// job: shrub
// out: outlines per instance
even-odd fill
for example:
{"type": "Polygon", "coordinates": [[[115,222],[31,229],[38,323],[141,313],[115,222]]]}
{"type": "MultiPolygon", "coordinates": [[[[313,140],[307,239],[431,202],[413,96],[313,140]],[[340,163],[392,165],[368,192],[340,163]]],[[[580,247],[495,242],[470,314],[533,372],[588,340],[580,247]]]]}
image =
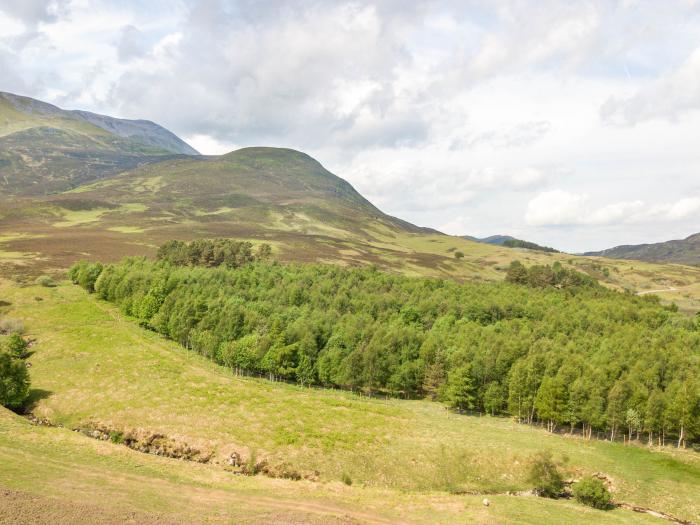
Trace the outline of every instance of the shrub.
{"type": "Polygon", "coordinates": [[[6,344],[7,351],[9,352],[12,357],[19,359],[23,359],[27,357],[27,352],[28,344],[22,337],[18,332],[14,332],[9,338],[6,344]]]}
{"type": "Polygon", "coordinates": [[[573,486],[573,493],[576,500],[585,505],[598,509],[604,510],[612,507],[612,495],[601,480],[588,475],[573,486]]]}
{"type": "Polygon", "coordinates": [[[109,436],[110,441],[115,444],[122,444],[124,441],[124,436],[123,432],[119,431],[110,431],[109,436]]]}
{"type": "Polygon", "coordinates": [[[557,498],[562,494],[564,487],[563,479],[557,464],[553,460],[552,455],[550,451],[544,451],[535,455],[531,460],[528,480],[533,486],[534,490],[539,496],[553,498],[557,498]]]}
{"type": "Polygon", "coordinates": [[[456,251],[454,254],[454,256],[456,259],[460,259],[464,258],[464,253],[460,251],[456,251]]]}
{"type": "Polygon", "coordinates": [[[45,287],[54,287],[57,285],[55,281],[49,276],[45,275],[38,277],[35,282],[38,285],[45,287]]]}
{"type": "Polygon", "coordinates": [[[29,379],[27,370],[25,365],[22,361],[15,359],[7,352],[0,351],[0,405],[12,409],[20,409],[28,397],[29,385],[29,379]]]}
{"type": "Polygon", "coordinates": [[[243,471],[246,475],[253,476],[259,474],[259,465],[257,461],[257,452],[253,449],[250,454],[245,463],[243,467],[243,471]]]}
{"type": "Polygon", "coordinates": [[[345,485],[350,486],[353,484],[352,480],[350,476],[347,472],[343,472],[341,478],[341,480],[345,485]]]}

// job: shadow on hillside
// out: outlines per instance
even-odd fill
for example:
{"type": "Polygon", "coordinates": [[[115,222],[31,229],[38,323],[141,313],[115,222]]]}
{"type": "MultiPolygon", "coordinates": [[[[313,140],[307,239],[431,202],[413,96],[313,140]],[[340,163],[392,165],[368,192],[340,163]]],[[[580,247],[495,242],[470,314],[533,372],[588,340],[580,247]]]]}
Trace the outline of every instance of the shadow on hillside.
{"type": "Polygon", "coordinates": [[[22,408],[22,413],[26,415],[32,413],[35,408],[40,401],[49,397],[54,393],[48,390],[38,389],[30,389],[29,395],[22,408]]]}

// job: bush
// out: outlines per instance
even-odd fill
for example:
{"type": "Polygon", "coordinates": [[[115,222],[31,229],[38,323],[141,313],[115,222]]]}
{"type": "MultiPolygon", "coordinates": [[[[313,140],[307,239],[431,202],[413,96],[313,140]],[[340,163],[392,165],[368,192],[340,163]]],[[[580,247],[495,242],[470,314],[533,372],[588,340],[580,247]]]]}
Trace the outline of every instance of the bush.
{"type": "Polygon", "coordinates": [[[464,253],[460,251],[456,251],[454,254],[454,256],[456,259],[460,259],[464,258],[464,253]]]}
{"type": "Polygon", "coordinates": [[[576,483],[573,487],[573,493],[576,500],[584,505],[603,510],[612,508],[612,496],[603,482],[599,479],[589,476],[576,483]]]}
{"type": "Polygon", "coordinates": [[[45,287],[53,287],[57,286],[56,282],[49,276],[45,275],[38,277],[35,282],[38,285],[45,287]]]}
{"type": "Polygon", "coordinates": [[[29,385],[29,376],[25,365],[22,361],[15,359],[7,352],[0,351],[0,405],[12,409],[20,409],[28,397],[29,385]]]}
{"type": "Polygon", "coordinates": [[[252,449],[243,467],[243,471],[246,475],[253,476],[259,474],[259,465],[257,459],[257,453],[255,449],[252,449]]]}
{"type": "Polygon", "coordinates": [[[341,480],[345,485],[350,486],[353,484],[352,480],[350,476],[347,472],[343,472],[341,478],[341,480]]]}
{"type": "Polygon", "coordinates": [[[554,461],[550,451],[544,451],[537,454],[532,458],[528,477],[528,481],[533,485],[534,490],[539,496],[553,498],[557,498],[562,494],[564,487],[563,479],[557,465],[554,461]]]}
{"type": "Polygon", "coordinates": [[[119,431],[113,431],[109,432],[109,438],[112,443],[117,444],[122,444],[124,441],[124,436],[123,432],[119,431]]]}
{"type": "Polygon", "coordinates": [[[6,348],[10,355],[15,358],[19,359],[23,359],[27,357],[27,352],[28,344],[22,337],[19,333],[15,332],[9,338],[6,344],[6,348]]]}

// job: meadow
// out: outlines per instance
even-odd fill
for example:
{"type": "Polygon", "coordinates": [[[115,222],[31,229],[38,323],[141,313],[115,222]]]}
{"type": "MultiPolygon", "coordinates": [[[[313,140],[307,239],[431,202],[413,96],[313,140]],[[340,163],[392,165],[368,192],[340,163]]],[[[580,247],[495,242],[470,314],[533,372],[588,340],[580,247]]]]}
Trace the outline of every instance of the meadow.
{"type": "MultiPolygon", "coordinates": [[[[0,286],[0,295],[7,304],[1,313],[24,321],[32,341],[31,370],[34,415],[71,428],[101,424],[116,430],[148,429],[212,453],[210,464],[202,465],[139,454],[122,446],[99,442],[62,429],[38,428],[5,413],[0,424],[3,461],[0,483],[9,488],[66,496],[79,485],[82,495],[94,493],[96,502],[102,502],[121,505],[143,485],[145,490],[129,504],[145,512],[175,511],[207,498],[209,489],[228,493],[209,511],[224,507],[241,492],[278,493],[284,487],[284,499],[302,493],[304,501],[315,498],[388,516],[389,522],[450,523],[461,521],[538,523],[565,519],[567,523],[600,523],[651,522],[652,518],[621,509],[609,512],[588,510],[575,503],[505,495],[508,491],[527,490],[526,471],[530,455],[547,448],[558,458],[567,457],[565,471],[571,478],[602,471],[614,482],[616,501],[649,507],[688,520],[700,520],[700,456],[690,450],[625,445],[554,434],[504,418],[459,415],[434,402],[363,398],[349,392],[306,388],[254,378],[242,378],[123,317],[116,308],[65,282],[55,288],[21,286],[5,280],[0,286]],[[252,452],[274,464],[285,464],[302,472],[318,472],[316,481],[232,477],[223,468],[232,451],[248,457],[252,452]],[[156,478],[169,481],[164,489],[145,489],[156,478]],[[89,478],[66,476],[72,470],[91,473],[89,478]],[[494,503],[487,509],[480,504],[485,493],[494,503]],[[37,485],[35,472],[46,472],[45,480],[37,485]],[[119,473],[130,480],[124,488],[119,473]],[[150,466],[138,471],[135,463],[150,466]],[[341,482],[350,478],[351,488],[341,482]]],[[[356,515],[356,521],[371,523],[374,518],[356,515]]]]}

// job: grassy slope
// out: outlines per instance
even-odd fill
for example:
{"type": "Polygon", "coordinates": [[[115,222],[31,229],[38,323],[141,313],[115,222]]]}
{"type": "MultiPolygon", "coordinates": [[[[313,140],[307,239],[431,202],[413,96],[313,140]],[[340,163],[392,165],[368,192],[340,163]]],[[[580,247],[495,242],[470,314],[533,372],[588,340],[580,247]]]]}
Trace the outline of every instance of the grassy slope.
{"type": "Polygon", "coordinates": [[[552,254],[493,246],[418,229],[382,214],[341,179],[331,174],[310,157],[294,151],[270,148],[249,148],[219,157],[177,159],[148,165],[115,178],[81,186],[70,192],[43,198],[5,200],[0,211],[0,267],[10,274],[36,274],[65,268],[80,257],[112,261],[126,255],[153,255],[158,245],[170,239],[221,236],[270,242],[281,260],[320,261],[344,264],[376,264],[386,269],[407,274],[490,280],[502,279],[508,263],[516,257],[530,264],[560,262],[574,265],[615,288],[635,291],[672,289],[663,295],[688,311],[700,310],[700,268],[552,254]],[[461,261],[453,257],[457,249],[466,255],[461,261]]]}
{"type": "MultiPolygon", "coordinates": [[[[51,394],[37,401],[35,412],[71,427],[95,420],[120,429],[142,428],[163,433],[203,449],[216,451],[216,462],[235,449],[246,454],[252,448],[274,462],[288,462],[300,470],[319,470],[322,487],[336,483],[346,471],[356,483],[348,496],[363,507],[379,491],[388,491],[404,503],[416,500],[427,506],[431,501],[466,502],[468,512],[477,512],[478,498],[452,498],[441,492],[450,489],[492,492],[528,488],[524,480],[527,456],[546,447],[569,458],[570,475],[602,470],[614,479],[620,501],[648,506],[689,519],[700,520],[700,457],[690,452],[670,450],[661,451],[555,436],[499,418],[458,416],[448,413],[438,404],[428,402],[367,400],[342,392],[311,390],[253,379],[241,379],[122,318],[112,306],[90,297],[76,287],[65,285],[52,289],[33,287],[19,288],[5,282],[0,289],[0,295],[12,304],[9,315],[25,319],[32,337],[36,338],[31,372],[34,387],[51,394]]],[[[522,522],[542,522],[542,511],[554,517],[573,509],[568,503],[499,496],[492,511],[514,520],[522,513],[522,522]]],[[[596,514],[595,522],[626,515],[617,511],[611,514],[596,514]]]]}
{"type": "MultiPolygon", "coordinates": [[[[133,516],[133,512],[156,513],[161,520],[181,523],[320,524],[378,524],[527,523],[557,522],[602,524],[659,523],[655,518],[622,510],[603,512],[586,509],[572,502],[527,497],[491,496],[491,507],[483,508],[481,496],[454,496],[436,493],[407,493],[386,489],[347,487],[339,483],[296,482],[259,477],[251,478],[235,476],[212,466],[189,463],[138,453],[121,446],[90,439],[66,430],[32,426],[20,418],[0,408],[0,488],[24,491],[44,498],[42,503],[50,517],[44,523],[74,523],[74,518],[63,519],[65,505],[90,503],[80,508],[82,519],[95,523],[107,513],[109,523],[133,522],[145,517],[149,523],[155,523],[152,515],[133,516]]],[[[26,519],[32,509],[9,509],[26,519]]],[[[13,515],[0,514],[0,523],[14,523],[3,519],[13,515]]]]}

